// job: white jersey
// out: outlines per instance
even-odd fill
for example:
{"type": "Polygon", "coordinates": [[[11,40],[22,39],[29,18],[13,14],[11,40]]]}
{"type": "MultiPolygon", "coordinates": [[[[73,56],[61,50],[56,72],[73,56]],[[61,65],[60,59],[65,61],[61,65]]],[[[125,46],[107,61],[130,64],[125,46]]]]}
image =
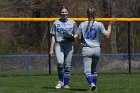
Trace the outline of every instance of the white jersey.
{"type": "Polygon", "coordinates": [[[94,21],[94,24],[93,21],[90,21],[89,28],[90,26],[89,30],[87,29],[88,21],[84,21],[86,22],[82,22],[79,26],[78,30],[77,30],[76,34],[79,35],[83,36],[82,41],[82,45],[85,46],[89,47],[100,46],[100,33],[103,33],[101,34],[106,35],[107,31],[105,30],[104,25],[100,22],[94,21]]]}
{"type": "Polygon", "coordinates": [[[75,34],[76,30],[77,30],[77,26],[75,21],[69,19],[65,22],[63,22],[59,20],[56,20],[53,24],[51,28],[51,32],[49,32],[55,36],[56,43],[57,42],[69,42],[64,39],[64,36],[66,33],[70,35],[75,34]]]}

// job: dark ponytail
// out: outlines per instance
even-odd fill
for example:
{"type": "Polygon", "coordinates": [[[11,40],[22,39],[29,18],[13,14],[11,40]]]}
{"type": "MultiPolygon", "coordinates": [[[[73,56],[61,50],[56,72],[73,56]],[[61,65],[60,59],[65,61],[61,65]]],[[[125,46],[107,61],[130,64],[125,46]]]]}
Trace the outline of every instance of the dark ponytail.
{"type": "Polygon", "coordinates": [[[96,12],[95,8],[88,8],[87,11],[87,17],[90,18],[95,18],[96,12]]]}
{"type": "MultiPolygon", "coordinates": [[[[93,18],[94,20],[96,13],[96,12],[95,8],[88,8],[87,11],[87,17],[89,18],[93,18]]],[[[90,27],[90,24],[91,20],[88,21],[87,29],[86,30],[90,31],[90,29],[93,25],[94,21],[93,19],[92,24],[90,27]]]]}

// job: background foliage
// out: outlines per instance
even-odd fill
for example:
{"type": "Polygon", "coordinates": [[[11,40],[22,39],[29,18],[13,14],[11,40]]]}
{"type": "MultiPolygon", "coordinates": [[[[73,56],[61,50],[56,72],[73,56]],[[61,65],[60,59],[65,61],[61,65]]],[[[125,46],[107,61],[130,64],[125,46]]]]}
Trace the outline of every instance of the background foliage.
{"type": "MultiPolygon", "coordinates": [[[[124,17],[139,17],[140,15],[140,1],[138,0],[121,0],[117,1],[111,0],[64,0],[66,1],[60,0],[0,0],[0,17],[37,17],[35,18],[45,17],[49,18],[50,17],[59,17],[59,10],[60,6],[64,5],[68,7],[69,9],[69,17],[78,17],[76,18],[82,17],[86,17],[86,9],[89,7],[93,6],[96,8],[97,12],[97,17],[119,17],[117,18],[124,17]]],[[[1,54],[11,54],[9,53],[21,54],[28,53],[26,54],[35,53],[39,53],[44,54],[48,53],[48,38],[47,23],[35,22],[21,22],[5,23],[1,22],[0,29],[0,46],[2,47],[1,52],[1,54]]],[[[111,39],[107,40],[107,41],[103,39],[102,46],[103,53],[118,53],[122,52],[123,53],[127,51],[125,50],[127,43],[126,38],[127,40],[127,33],[123,33],[128,30],[127,23],[119,23],[118,21],[114,27],[111,39]],[[108,42],[106,43],[103,42],[108,42]]],[[[140,34],[139,29],[140,31],[140,24],[138,23],[133,23],[131,27],[133,38],[132,44],[135,44],[132,46],[134,46],[132,50],[135,52],[139,52],[140,51],[139,47],[140,47],[139,41],[140,43],[140,37],[137,35],[140,34]]],[[[79,53],[79,52],[81,48],[77,47],[75,47],[75,53],[79,53]]],[[[106,21],[105,25],[107,26],[108,23],[106,21]]],[[[78,45],[77,43],[76,46],[78,45]]]]}

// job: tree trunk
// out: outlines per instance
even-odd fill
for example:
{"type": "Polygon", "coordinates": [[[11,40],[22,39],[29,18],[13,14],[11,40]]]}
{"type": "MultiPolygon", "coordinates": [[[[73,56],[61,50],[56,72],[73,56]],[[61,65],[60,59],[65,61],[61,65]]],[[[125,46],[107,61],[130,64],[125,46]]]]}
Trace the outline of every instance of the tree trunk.
{"type": "MultiPolygon", "coordinates": [[[[116,27],[117,26],[113,25],[111,39],[111,47],[112,53],[117,53],[117,45],[116,42],[117,44],[116,39],[116,27]]],[[[113,12],[116,10],[115,6],[116,8],[115,4],[116,3],[114,3],[110,0],[110,5],[109,3],[110,7],[110,17],[113,17],[111,18],[116,17],[116,13],[118,12],[113,12]],[[111,5],[112,5],[112,6],[111,7],[111,5]]]]}

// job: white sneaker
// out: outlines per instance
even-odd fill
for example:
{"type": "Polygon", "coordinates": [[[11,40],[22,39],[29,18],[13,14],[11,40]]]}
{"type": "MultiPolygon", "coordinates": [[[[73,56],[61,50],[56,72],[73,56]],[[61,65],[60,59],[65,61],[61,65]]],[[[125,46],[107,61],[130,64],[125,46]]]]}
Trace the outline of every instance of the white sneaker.
{"type": "Polygon", "coordinates": [[[96,90],[96,86],[93,82],[90,87],[90,91],[95,91],[96,90]]]}
{"type": "Polygon", "coordinates": [[[67,89],[71,88],[67,85],[64,85],[65,90],[66,89],[67,89]]]}
{"type": "Polygon", "coordinates": [[[64,83],[60,81],[59,80],[55,88],[58,89],[62,88],[64,85],[64,83]]]}

